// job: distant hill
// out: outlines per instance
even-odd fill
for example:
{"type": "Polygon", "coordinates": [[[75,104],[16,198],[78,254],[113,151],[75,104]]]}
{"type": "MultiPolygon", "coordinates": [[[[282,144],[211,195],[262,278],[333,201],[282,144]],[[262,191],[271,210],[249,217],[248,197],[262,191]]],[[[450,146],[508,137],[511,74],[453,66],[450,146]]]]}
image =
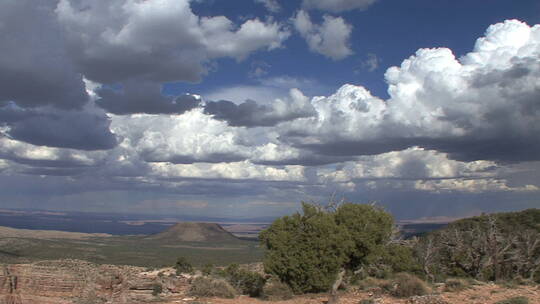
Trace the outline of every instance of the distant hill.
{"type": "Polygon", "coordinates": [[[462,231],[469,231],[478,225],[485,227],[488,223],[490,217],[496,219],[498,228],[504,233],[510,233],[527,230],[532,230],[540,233],[540,209],[528,209],[523,211],[513,212],[506,212],[496,213],[472,217],[458,220],[449,224],[446,228],[447,230],[456,229],[462,231]]]}
{"type": "MultiPolygon", "coordinates": [[[[0,227],[0,264],[14,264],[45,260],[72,259],[84,260],[100,264],[134,265],[148,267],[173,266],[179,256],[183,256],[195,265],[200,266],[210,263],[221,266],[233,263],[250,263],[262,261],[263,252],[257,242],[239,239],[223,229],[220,225],[204,223],[179,223],[174,226],[162,229],[159,233],[152,235],[116,235],[73,233],[60,231],[44,231],[16,229],[0,227]]],[[[1,272],[0,268],[0,290],[2,283],[1,272]]]]}
{"type": "Polygon", "coordinates": [[[214,242],[219,243],[235,241],[239,241],[239,239],[219,225],[215,223],[180,222],[162,232],[146,237],[147,239],[174,242],[214,242]]]}

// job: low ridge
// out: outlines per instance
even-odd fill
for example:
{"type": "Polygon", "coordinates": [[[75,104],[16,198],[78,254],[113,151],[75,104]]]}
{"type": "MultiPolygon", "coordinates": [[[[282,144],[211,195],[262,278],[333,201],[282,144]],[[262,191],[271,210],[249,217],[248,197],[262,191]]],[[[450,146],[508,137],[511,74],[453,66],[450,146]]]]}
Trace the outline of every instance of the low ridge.
{"type": "Polygon", "coordinates": [[[161,232],[147,237],[150,239],[171,241],[172,242],[219,242],[238,241],[239,239],[218,224],[214,223],[179,222],[173,226],[161,232]]]}

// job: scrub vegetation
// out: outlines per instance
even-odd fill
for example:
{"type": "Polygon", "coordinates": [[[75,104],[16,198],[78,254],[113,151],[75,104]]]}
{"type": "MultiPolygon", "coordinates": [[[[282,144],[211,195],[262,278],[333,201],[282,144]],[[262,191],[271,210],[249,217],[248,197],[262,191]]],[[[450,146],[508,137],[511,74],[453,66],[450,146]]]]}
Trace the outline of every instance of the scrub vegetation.
{"type": "Polygon", "coordinates": [[[269,228],[261,233],[260,239],[265,248],[264,268],[267,273],[278,278],[297,294],[330,291],[329,303],[338,303],[338,289],[357,285],[360,289],[373,288],[397,297],[423,296],[429,294],[434,283],[444,283],[444,291],[463,291],[475,282],[492,281],[503,284],[536,284],[540,282],[540,210],[533,209],[520,212],[485,215],[457,221],[442,229],[408,240],[402,240],[394,227],[393,218],[378,206],[343,203],[324,207],[303,203],[303,212],[277,219],[269,228]]]}
{"type": "MultiPolygon", "coordinates": [[[[199,297],[218,297],[229,298],[242,295],[269,300],[287,300],[295,295],[330,292],[328,304],[338,303],[343,290],[355,290],[376,295],[384,294],[396,298],[410,298],[435,299],[442,293],[460,293],[491,282],[510,289],[540,283],[540,210],[532,209],[519,212],[491,214],[456,221],[441,229],[408,239],[403,238],[390,214],[376,205],[345,203],[334,203],[324,206],[304,203],[302,211],[276,220],[259,235],[259,243],[237,239],[214,224],[178,224],[163,232],[152,236],[112,236],[38,239],[15,237],[4,237],[0,239],[3,248],[0,257],[17,261],[68,258],[84,259],[99,263],[122,264],[156,267],[173,266],[177,275],[192,275],[190,294],[199,297]],[[260,262],[257,267],[247,263],[260,262]]],[[[505,303],[522,303],[526,298],[510,298],[505,303]]],[[[156,295],[161,293],[157,285],[153,291],[156,295]]]]}

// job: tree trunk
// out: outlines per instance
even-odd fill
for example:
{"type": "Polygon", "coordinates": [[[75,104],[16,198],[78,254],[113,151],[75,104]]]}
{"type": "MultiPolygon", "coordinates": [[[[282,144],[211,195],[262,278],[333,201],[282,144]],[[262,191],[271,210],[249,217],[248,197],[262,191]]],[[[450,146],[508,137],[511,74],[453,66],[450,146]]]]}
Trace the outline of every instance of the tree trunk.
{"type": "Polygon", "coordinates": [[[332,288],[330,292],[329,300],[328,300],[327,304],[339,304],[338,288],[339,288],[343,281],[345,273],[345,269],[341,269],[337,276],[336,280],[332,286],[332,288]]]}

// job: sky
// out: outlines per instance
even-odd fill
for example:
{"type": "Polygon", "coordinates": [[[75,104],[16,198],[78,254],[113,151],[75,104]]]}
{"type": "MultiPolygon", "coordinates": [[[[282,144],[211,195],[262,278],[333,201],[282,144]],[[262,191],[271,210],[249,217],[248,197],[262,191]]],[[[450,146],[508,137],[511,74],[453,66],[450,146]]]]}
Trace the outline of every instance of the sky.
{"type": "Polygon", "coordinates": [[[297,211],[302,201],[324,204],[332,200],[363,203],[376,202],[400,220],[439,216],[460,217],[489,212],[540,208],[540,3],[536,0],[507,1],[423,0],[234,0],[41,0],[4,0],[0,2],[0,208],[227,217],[279,216],[297,211]]]}

